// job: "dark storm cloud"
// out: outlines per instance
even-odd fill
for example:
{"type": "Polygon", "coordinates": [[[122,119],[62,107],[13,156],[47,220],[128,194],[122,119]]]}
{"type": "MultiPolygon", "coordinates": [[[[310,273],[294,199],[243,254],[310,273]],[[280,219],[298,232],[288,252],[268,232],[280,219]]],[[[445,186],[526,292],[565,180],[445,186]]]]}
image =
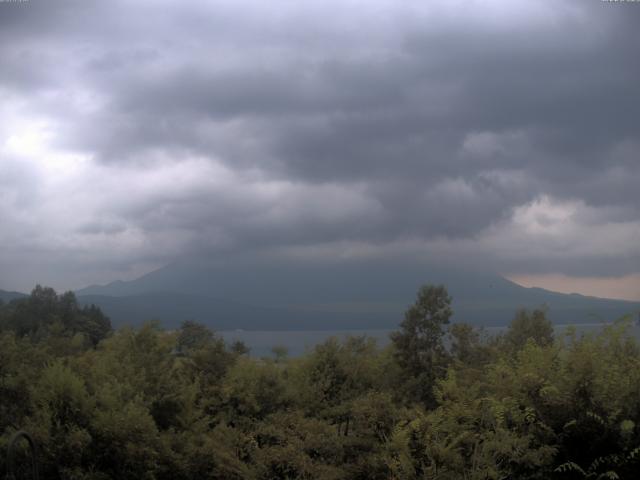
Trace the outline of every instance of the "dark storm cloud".
{"type": "Polygon", "coordinates": [[[449,2],[412,3],[220,2],[213,4],[158,2],[32,2],[0,5],[0,94],[12,101],[3,115],[45,116],[56,125],[48,147],[90,156],[94,175],[134,176],[142,185],[106,182],[102,192],[111,202],[87,195],[93,209],[71,229],[75,234],[123,239],[139,257],[159,243],[151,257],[170,256],[181,250],[285,248],[351,242],[382,246],[399,242],[436,242],[443,238],[480,245],[485,238],[494,238],[495,256],[479,253],[503,269],[560,268],[592,274],[638,271],[640,252],[630,249],[608,256],[600,245],[590,244],[591,251],[542,262],[526,252],[503,257],[501,241],[516,227],[531,233],[515,239],[551,249],[559,248],[549,235],[563,235],[569,242],[613,223],[628,239],[637,236],[640,95],[638,91],[640,38],[637,34],[640,8],[594,1],[500,3],[489,1],[456,6],[449,2]],[[573,230],[524,229],[537,218],[536,200],[549,197],[553,201],[540,207],[571,211],[573,230]],[[193,176],[171,183],[180,168],[193,169],[193,176]]]}

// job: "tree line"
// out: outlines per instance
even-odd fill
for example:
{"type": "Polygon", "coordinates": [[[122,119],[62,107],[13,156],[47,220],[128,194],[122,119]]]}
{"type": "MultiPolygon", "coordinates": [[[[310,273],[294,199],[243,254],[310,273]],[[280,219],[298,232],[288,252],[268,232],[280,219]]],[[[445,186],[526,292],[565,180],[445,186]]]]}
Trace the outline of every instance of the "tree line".
{"type": "MultiPolygon", "coordinates": [[[[630,331],[630,321],[619,320],[596,334],[582,335],[571,329],[557,339],[545,309],[518,312],[504,334],[491,336],[465,323],[450,324],[452,300],[443,286],[423,286],[387,346],[382,349],[369,337],[330,338],[301,357],[288,358],[284,349],[275,349],[272,358],[253,358],[241,341],[230,344],[204,325],[186,320],[178,331],[164,331],[157,322],[112,330],[109,320],[96,306],[80,306],[73,293],[57,294],[51,289],[37,286],[28,297],[0,305],[0,451],[4,451],[12,435],[22,428],[30,433],[38,446],[41,478],[78,480],[135,479],[396,479],[636,479],[640,468],[640,347],[630,331]]],[[[0,473],[6,468],[4,457],[0,457],[0,473]]]]}

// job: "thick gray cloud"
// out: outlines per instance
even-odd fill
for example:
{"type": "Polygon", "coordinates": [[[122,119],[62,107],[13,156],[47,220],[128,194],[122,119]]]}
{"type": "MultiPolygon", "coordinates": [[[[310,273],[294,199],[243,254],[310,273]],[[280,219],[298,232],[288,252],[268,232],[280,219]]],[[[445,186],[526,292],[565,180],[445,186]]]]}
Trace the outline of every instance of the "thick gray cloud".
{"type": "Polygon", "coordinates": [[[4,223],[0,235],[0,287],[21,287],[39,280],[66,287],[130,276],[186,255],[316,255],[332,257],[404,255],[418,259],[441,258],[506,272],[613,276],[640,272],[640,201],[636,192],[640,179],[640,70],[639,5],[576,1],[360,2],[140,2],[34,1],[0,4],[0,208],[4,223]]]}

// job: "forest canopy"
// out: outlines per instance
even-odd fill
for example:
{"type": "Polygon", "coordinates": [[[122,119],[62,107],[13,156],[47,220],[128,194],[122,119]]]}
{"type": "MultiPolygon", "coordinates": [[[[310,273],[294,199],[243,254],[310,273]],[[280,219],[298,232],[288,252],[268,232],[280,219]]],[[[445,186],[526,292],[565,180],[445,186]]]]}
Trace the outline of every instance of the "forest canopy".
{"type": "MultiPolygon", "coordinates": [[[[14,433],[22,429],[30,433],[38,446],[41,479],[398,479],[525,479],[636,478],[640,467],[640,345],[630,332],[630,320],[620,319],[597,334],[581,335],[571,329],[557,338],[545,309],[514,312],[514,320],[503,335],[491,336],[465,323],[450,324],[451,298],[443,286],[424,286],[385,349],[366,337],[330,338],[301,357],[289,358],[285,349],[275,347],[273,358],[254,358],[241,343],[230,345],[205,325],[186,320],[177,331],[165,331],[155,322],[112,330],[109,320],[96,306],[80,306],[72,292],[59,295],[54,290],[37,286],[28,297],[0,305],[0,448],[3,452],[14,433]]],[[[8,467],[1,456],[0,473],[8,467]]]]}

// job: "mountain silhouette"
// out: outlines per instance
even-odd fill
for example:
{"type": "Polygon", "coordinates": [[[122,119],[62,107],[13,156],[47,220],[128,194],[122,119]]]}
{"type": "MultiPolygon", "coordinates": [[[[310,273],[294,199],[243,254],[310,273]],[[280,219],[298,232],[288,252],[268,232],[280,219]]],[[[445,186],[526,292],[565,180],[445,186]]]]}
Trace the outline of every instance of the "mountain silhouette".
{"type": "Polygon", "coordinates": [[[124,323],[136,324],[149,319],[159,319],[166,327],[175,327],[183,320],[190,319],[202,322],[218,330],[236,329],[259,330],[316,330],[394,328],[399,324],[408,305],[413,302],[418,288],[427,283],[445,285],[453,298],[454,321],[462,321],[477,325],[500,326],[508,324],[519,308],[548,308],[550,318],[558,324],[603,323],[640,310],[640,303],[553,292],[539,288],[525,288],[497,274],[478,271],[384,261],[378,262],[352,262],[343,263],[279,265],[272,262],[254,263],[227,263],[185,262],[171,264],[131,281],[118,281],[103,286],[95,285],[77,291],[80,301],[99,305],[116,325],[124,323]]]}

